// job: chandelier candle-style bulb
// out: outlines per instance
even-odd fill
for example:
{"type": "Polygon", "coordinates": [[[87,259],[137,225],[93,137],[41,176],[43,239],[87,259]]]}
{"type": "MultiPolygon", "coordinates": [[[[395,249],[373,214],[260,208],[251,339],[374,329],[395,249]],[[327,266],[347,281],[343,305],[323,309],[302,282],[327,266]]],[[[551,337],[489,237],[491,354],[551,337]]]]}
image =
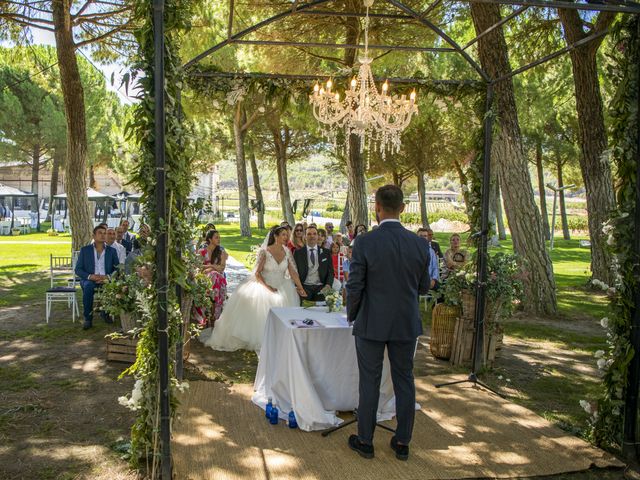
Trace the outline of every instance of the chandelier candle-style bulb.
{"type": "Polygon", "coordinates": [[[314,117],[322,124],[327,126],[326,136],[335,143],[338,131],[344,131],[345,139],[345,149],[349,149],[349,135],[356,135],[360,137],[361,152],[367,145],[381,151],[384,160],[387,149],[397,153],[401,145],[401,134],[408,126],[414,114],[418,112],[415,89],[407,100],[407,95],[389,95],[390,86],[388,80],[383,83],[379,92],[371,69],[372,60],[368,51],[369,9],[375,0],[363,0],[366,10],[364,25],[364,52],[360,58],[357,75],[351,78],[343,99],[340,99],[340,94],[331,92],[334,83],[329,79],[326,83],[326,89],[318,83],[314,85],[313,92],[309,97],[314,117]]]}

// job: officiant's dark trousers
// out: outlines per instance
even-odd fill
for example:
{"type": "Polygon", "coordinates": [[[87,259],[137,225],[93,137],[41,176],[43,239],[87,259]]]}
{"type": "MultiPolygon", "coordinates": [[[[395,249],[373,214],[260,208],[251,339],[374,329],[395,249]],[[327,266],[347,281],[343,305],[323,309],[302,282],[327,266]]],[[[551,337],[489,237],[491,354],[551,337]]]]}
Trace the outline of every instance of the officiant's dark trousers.
{"type": "Polygon", "coordinates": [[[387,348],[396,403],[396,416],[397,420],[396,439],[400,444],[409,444],[412,435],[415,413],[415,388],[413,372],[413,364],[416,341],[375,341],[356,337],[356,346],[359,376],[358,436],[363,443],[372,444],[378,406],[385,347],[387,348]]]}

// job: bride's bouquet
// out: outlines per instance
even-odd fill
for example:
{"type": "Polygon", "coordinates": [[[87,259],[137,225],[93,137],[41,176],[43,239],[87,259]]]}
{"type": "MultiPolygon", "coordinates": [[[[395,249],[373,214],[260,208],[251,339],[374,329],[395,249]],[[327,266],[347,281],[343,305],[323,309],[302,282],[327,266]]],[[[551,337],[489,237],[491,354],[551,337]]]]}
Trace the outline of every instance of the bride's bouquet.
{"type": "Polygon", "coordinates": [[[342,295],[337,291],[327,286],[322,289],[320,293],[324,294],[326,304],[328,308],[328,312],[337,312],[341,311],[342,307],[342,295]]]}

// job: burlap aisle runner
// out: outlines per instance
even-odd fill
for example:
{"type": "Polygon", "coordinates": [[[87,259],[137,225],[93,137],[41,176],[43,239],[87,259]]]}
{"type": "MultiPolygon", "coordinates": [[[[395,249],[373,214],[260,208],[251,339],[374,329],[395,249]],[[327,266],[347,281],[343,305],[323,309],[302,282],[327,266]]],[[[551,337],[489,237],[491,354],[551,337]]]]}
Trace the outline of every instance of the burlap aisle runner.
{"type": "Polygon", "coordinates": [[[532,412],[488,393],[464,385],[436,391],[433,384],[447,379],[430,377],[417,379],[418,400],[423,408],[417,413],[410,458],[407,463],[396,460],[389,446],[390,434],[378,428],[375,439],[375,459],[367,461],[348,449],[346,442],[348,435],[355,432],[355,424],[324,438],[319,433],[288,429],[284,422],[274,427],[267,422],[262,411],[250,402],[252,385],[238,385],[228,388],[219,383],[198,381],[191,382],[189,390],[183,395],[179,418],[174,425],[173,450],[175,474],[179,480],[240,479],[335,479],[344,480],[361,476],[368,479],[455,479],[485,477],[494,478],[526,477],[584,470],[592,466],[623,466],[614,457],[555,427],[532,412]]]}

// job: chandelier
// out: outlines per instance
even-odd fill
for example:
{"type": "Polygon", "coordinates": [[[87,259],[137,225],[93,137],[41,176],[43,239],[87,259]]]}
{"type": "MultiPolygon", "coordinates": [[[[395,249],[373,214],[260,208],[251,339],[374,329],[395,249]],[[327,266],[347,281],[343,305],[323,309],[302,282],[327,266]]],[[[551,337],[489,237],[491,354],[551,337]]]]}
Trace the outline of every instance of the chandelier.
{"type": "Polygon", "coordinates": [[[372,60],[369,56],[368,45],[369,10],[374,0],[363,0],[366,10],[364,25],[364,56],[359,58],[360,65],[356,76],[351,79],[349,88],[345,90],[344,98],[341,98],[340,93],[332,91],[334,85],[330,78],[324,87],[317,83],[309,97],[314,116],[319,122],[327,127],[322,133],[336,144],[337,132],[344,129],[345,145],[348,153],[350,135],[357,135],[360,139],[360,147],[361,153],[367,145],[380,150],[384,159],[386,151],[399,152],[401,145],[401,134],[409,124],[413,115],[417,113],[416,96],[415,90],[408,96],[389,95],[389,81],[383,82],[380,94],[375,84],[371,68],[372,60]]]}

